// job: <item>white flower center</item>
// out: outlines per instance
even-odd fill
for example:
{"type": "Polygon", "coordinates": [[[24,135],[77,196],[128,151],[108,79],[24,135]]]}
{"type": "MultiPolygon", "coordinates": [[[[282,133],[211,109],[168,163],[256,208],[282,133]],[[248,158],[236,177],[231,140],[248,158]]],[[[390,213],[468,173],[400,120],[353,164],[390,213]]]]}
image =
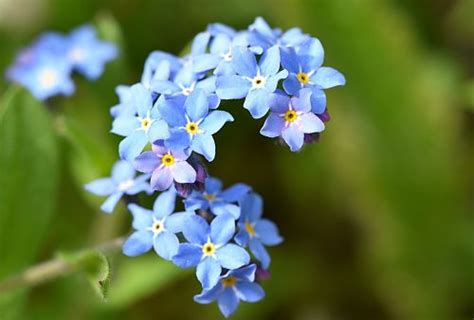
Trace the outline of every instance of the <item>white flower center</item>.
{"type": "Polygon", "coordinates": [[[71,60],[75,62],[79,62],[83,61],[85,57],[85,53],[83,49],[81,48],[76,48],[78,47],[74,48],[69,52],[69,56],[71,60]]]}
{"type": "Polygon", "coordinates": [[[119,183],[118,187],[117,187],[119,191],[125,191],[134,186],[135,182],[133,179],[129,179],[124,181],[123,182],[119,183]]]}
{"type": "Polygon", "coordinates": [[[58,74],[56,70],[49,68],[43,69],[39,76],[39,81],[42,87],[47,88],[49,88],[53,86],[57,83],[58,79],[58,74]]]}

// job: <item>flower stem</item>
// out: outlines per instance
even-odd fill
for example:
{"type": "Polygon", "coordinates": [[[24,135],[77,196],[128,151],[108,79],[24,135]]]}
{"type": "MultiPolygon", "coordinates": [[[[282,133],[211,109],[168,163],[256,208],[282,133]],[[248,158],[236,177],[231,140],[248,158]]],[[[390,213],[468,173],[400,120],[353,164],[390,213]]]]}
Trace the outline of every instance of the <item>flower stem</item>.
{"type": "MultiPolygon", "coordinates": [[[[10,277],[0,282],[0,295],[10,291],[24,287],[31,287],[42,283],[71,273],[77,270],[76,268],[62,258],[58,257],[35,265],[28,268],[19,274],[10,277]]],[[[126,237],[120,237],[104,243],[92,248],[92,250],[96,250],[105,253],[113,252],[121,248],[126,237]]]]}

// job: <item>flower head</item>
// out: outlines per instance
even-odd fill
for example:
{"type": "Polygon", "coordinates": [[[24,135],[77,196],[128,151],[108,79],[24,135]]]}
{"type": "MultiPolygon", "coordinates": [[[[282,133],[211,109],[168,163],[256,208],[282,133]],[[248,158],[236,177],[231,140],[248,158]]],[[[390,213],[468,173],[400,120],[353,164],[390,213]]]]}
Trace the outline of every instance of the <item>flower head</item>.
{"type": "Polygon", "coordinates": [[[280,244],[283,240],[279,234],[278,229],[274,223],[269,220],[262,218],[263,202],[260,196],[254,193],[251,193],[245,197],[241,204],[241,215],[238,222],[239,230],[234,240],[241,246],[249,246],[251,252],[261,263],[263,268],[268,269],[270,262],[270,257],[264,246],[272,246],[280,244]]]}
{"type": "Polygon", "coordinates": [[[250,186],[240,183],[232,186],[225,190],[222,190],[222,184],[220,180],[212,177],[208,177],[205,182],[203,192],[193,191],[184,201],[187,210],[202,210],[206,211],[208,210],[215,215],[221,215],[227,213],[232,215],[236,220],[240,215],[240,207],[235,204],[243,199],[251,190],[250,186]]]}
{"type": "Polygon", "coordinates": [[[221,312],[225,317],[228,317],[234,313],[239,305],[240,301],[251,302],[257,302],[264,298],[265,294],[262,288],[259,284],[254,282],[255,278],[256,266],[253,264],[235,270],[231,270],[221,277],[216,285],[210,289],[205,289],[198,295],[193,296],[195,301],[202,304],[208,304],[217,300],[218,305],[221,312]]]}
{"type": "Polygon", "coordinates": [[[210,289],[218,283],[222,268],[231,270],[239,268],[249,263],[250,257],[246,250],[239,246],[229,242],[235,234],[235,222],[233,217],[229,214],[223,214],[215,218],[209,225],[204,218],[197,215],[188,217],[183,225],[183,232],[184,236],[189,243],[182,243],[179,247],[178,252],[173,258],[173,262],[180,267],[187,268],[197,266],[196,274],[204,289],[210,289]]]}
{"type": "Polygon", "coordinates": [[[100,196],[109,196],[100,208],[107,213],[111,213],[116,205],[123,195],[134,195],[144,191],[151,194],[151,191],[148,180],[150,179],[150,174],[141,175],[135,178],[136,172],[132,164],[126,161],[119,161],[113,166],[112,170],[111,177],[107,178],[100,178],[85,185],[85,189],[90,192],[100,196]]]}
{"type": "Polygon", "coordinates": [[[176,194],[175,190],[171,189],[160,194],[157,198],[153,207],[153,211],[145,209],[135,204],[131,204],[127,207],[131,212],[133,216],[133,220],[132,225],[135,231],[125,242],[123,248],[124,255],[135,256],[148,252],[153,247],[156,253],[164,259],[169,260],[178,252],[179,241],[175,233],[182,232],[182,227],[183,219],[194,213],[188,212],[173,213],[175,209],[176,194]]]}
{"type": "Polygon", "coordinates": [[[276,137],[281,136],[292,151],[298,151],[303,146],[305,134],[314,133],[323,131],[325,127],[323,122],[316,115],[311,112],[311,90],[305,89],[301,89],[298,96],[290,97],[284,94],[279,93],[273,94],[269,102],[269,106],[272,112],[266,120],[260,131],[261,134],[268,137],[276,137]]]}
{"type": "Polygon", "coordinates": [[[264,52],[258,63],[255,54],[249,50],[244,48],[238,48],[233,51],[233,56],[232,65],[236,74],[219,76],[216,81],[216,92],[220,99],[240,99],[245,97],[244,108],[248,109],[254,118],[260,118],[264,116],[269,109],[267,105],[270,94],[276,90],[279,80],[286,78],[288,72],[285,70],[280,71],[280,55],[278,47],[274,46],[264,52]]]}
{"type": "Polygon", "coordinates": [[[196,170],[186,161],[190,155],[182,150],[177,149],[173,150],[166,147],[161,139],[152,144],[152,151],[146,151],[136,158],[134,162],[136,169],[141,172],[148,173],[152,173],[150,183],[152,188],[158,190],[168,190],[174,181],[180,183],[194,183],[196,179],[196,170]]]}

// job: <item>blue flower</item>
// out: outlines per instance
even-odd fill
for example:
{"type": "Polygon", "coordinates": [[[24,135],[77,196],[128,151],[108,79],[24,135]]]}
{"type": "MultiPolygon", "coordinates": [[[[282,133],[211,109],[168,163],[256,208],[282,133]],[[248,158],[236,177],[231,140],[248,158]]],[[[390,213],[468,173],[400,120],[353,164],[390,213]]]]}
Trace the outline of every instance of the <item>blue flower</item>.
{"type": "Polygon", "coordinates": [[[266,120],[260,131],[261,134],[268,137],[276,137],[281,136],[289,147],[291,151],[296,151],[300,150],[304,143],[304,134],[322,132],[325,127],[323,122],[315,114],[311,112],[311,98],[312,92],[308,89],[303,89],[299,91],[299,95],[290,98],[285,94],[277,93],[273,94],[269,102],[269,106],[272,112],[266,120]]]}
{"type": "Polygon", "coordinates": [[[256,266],[253,264],[239,269],[229,271],[225,275],[221,276],[218,283],[211,289],[205,289],[198,295],[193,296],[195,301],[202,304],[209,304],[216,300],[222,314],[227,318],[235,312],[241,300],[247,302],[257,302],[264,298],[265,294],[262,288],[259,284],[254,282],[255,278],[256,266]]]}
{"type": "Polygon", "coordinates": [[[171,54],[165,52],[159,51],[153,51],[147,58],[145,62],[144,69],[141,79],[141,83],[149,90],[151,91],[152,83],[156,81],[167,80],[174,77],[177,73],[182,67],[182,63],[181,59],[171,54]]]}
{"type": "Polygon", "coordinates": [[[281,51],[281,62],[284,68],[289,71],[289,76],[283,81],[283,87],[288,94],[295,95],[301,88],[311,88],[313,93],[311,99],[312,107],[312,111],[317,114],[321,114],[325,111],[326,103],[326,97],[323,89],[327,89],[333,87],[345,84],[345,77],[338,71],[329,67],[321,67],[324,57],[324,51],[322,45],[318,39],[314,38],[310,38],[299,46],[295,48],[286,48],[281,51]]]}
{"type": "Polygon", "coordinates": [[[220,99],[239,99],[245,97],[244,108],[249,110],[253,118],[260,118],[264,116],[269,109],[267,105],[270,94],[276,90],[279,81],[287,76],[287,70],[280,71],[280,55],[278,47],[272,47],[263,54],[258,64],[254,53],[247,49],[239,48],[233,51],[232,66],[237,75],[229,75],[219,76],[216,81],[216,92],[220,99]]]}
{"type": "Polygon", "coordinates": [[[115,91],[119,99],[119,103],[110,109],[110,113],[113,118],[116,118],[122,115],[131,116],[135,115],[136,113],[133,102],[133,94],[130,86],[124,85],[120,85],[116,87],[115,91]]]}
{"type": "Polygon", "coordinates": [[[276,225],[269,220],[261,218],[263,209],[263,203],[262,199],[259,195],[252,193],[247,196],[241,203],[241,215],[238,222],[239,230],[234,240],[241,246],[249,246],[251,252],[261,263],[263,268],[267,269],[270,263],[270,257],[264,246],[272,246],[280,244],[283,240],[279,234],[276,225]]]}
{"type": "Polygon", "coordinates": [[[232,215],[234,219],[238,219],[240,215],[240,207],[233,203],[235,203],[243,199],[245,195],[249,193],[251,190],[250,186],[241,183],[233,185],[227,189],[222,191],[222,184],[220,180],[209,176],[205,181],[204,188],[204,192],[194,191],[184,200],[185,206],[187,210],[203,210],[205,211],[210,210],[215,215],[221,215],[227,213],[232,215]]]}
{"type": "Polygon", "coordinates": [[[169,189],[173,182],[174,181],[178,183],[194,183],[196,180],[196,171],[186,160],[189,158],[189,154],[179,149],[170,149],[164,146],[163,140],[157,140],[152,145],[152,151],[148,151],[143,153],[135,159],[134,163],[137,170],[146,173],[152,173],[150,184],[152,188],[161,191],[169,189]]]}
{"type": "Polygon", "coordinates": [[[160,194],[157,198],[153,207],[153,211],[145,209],[135,204],[128,205],[128,209],[132,212],[133,218],[132,226],[136,230],[126,241],[123,246],[123,251],[126,256],[136,256],[147,252],[153,247],[157,254],[166,260],[170,260],[178,252],[179,242],[176,233],[182,232],[182,224],[184,218],[195,213],[187,212],[173,213],[175,209],[176,194],[175,190],[171,189],[160,194]]]}
{"type": "Polygon", "coordinates": [[[298,28],[294,28],[290,29],[283,33],[280,29],[272,29],[264,19],[260,17],[257,17],[254,22],[254,23],[249,26],[248,31],[248,40],[251,46],[259,46],[265,50],[275,45],[282,47],[296,46],[307,40],[309,36],[305,34],[298,28]]]}
{"type": "Polygon", "coordinates": [[[95,28],[90,25],[84,25],[72,31],[68,38],[68,45],[67,56],[74,69],[89,79],[97,79],[103,72],[105,63],[115,59],[118,53],[117,47],[111,43],[98,40],[96,34],[95,28]]]}
{"type": "Polygon", "coordinates": [[[215,156],[215,143],[212,135],[219,131],[227,121],[233,121],[233,117],[228,112],[222,111],[213,111],[209,113],[209,101],[206,95],[202,90],[196,89],[187,97],[183,105],[177,105],[175,100],[161,99],[158,108],[163,118],[171,128],[171,138],[165,141],[165,145],[172,147],[191,148],[191,150],[204,156],[208,161],[212,161],[215,156]]]}
{"type": "Polygon", "coordinates": [[[130,195],[134,195],[144,191],[151,194],[151,191],[148,180],[150,179],[150,174],[142,175],[135,177],[136,172],[131,163],[124,161],[119,161],[112,167],[112,173],[110,178],[100,178],[85,185],[85,189],[90,192],[100,196],[109,196],[100,209],[107,213],[111,213],[121,197],[125,194],[130,195]]]}
{"type": "Polygon", "coordinates": [[[231,270],[239,268],[249,263],[250,257],[246,250],[236,244],[228,243],[235,234],[235,222],[233,217],[229,214],[223,214],[215,218],[210,225],[201,217],[196,215],[187,218],[183,226],[183,235],[189,243],[184,243],[180,244],[177,255],[174,256],[173,262],[180,267],[187,268],[197,266],[196,275],[205,290],[214,287],[217,283],[221,274],[222,268],[231,270]]]}
{"type": "Polygon", "coordinates": [[[137,157],[146,145],[160,139],[165,139],[169,137],[169,129],[167,123],[161,119],[158,109],[153,103],[150,92],[140,83],[132,86],[130,99],[134,112],[127,112],[117,117],[113,122],[112,132],[125,137],[119,144],[119,153],[121,158],[127,160],[132,160],[137,157]]]}

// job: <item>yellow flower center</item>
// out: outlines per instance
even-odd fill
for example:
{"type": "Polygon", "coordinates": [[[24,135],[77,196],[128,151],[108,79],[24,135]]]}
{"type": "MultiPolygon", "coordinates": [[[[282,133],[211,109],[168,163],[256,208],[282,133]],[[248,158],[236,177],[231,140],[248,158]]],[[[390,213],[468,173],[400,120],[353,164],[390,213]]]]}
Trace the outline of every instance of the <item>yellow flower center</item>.
{"type": "Polygon", "coordinates": [[[146,131],[148,130],[151,125],[151,119],[147,117],[147,118],[142,119],[141,122],[141,128],[146,131]]]}
{"type": "Polygon", "coordinates": [[[160,221],[156,221],[153,225],[153,227],[152,228],[154,232],[158,232],[161,231],[162,225],[160,221]]]}
{"type": "Polygon", "coordinates": [[[202,247],[202,251],[205,256],[211,256],[215,253],[216,249],[214,244],[210,242],[208,242],[202,247]]]}
{"type": "Polygon", "coordinates": [[[252,87],[255,88],[261,88],[265,86],[265,80],[267,80],[263,77],[258,75],[252,79],[252,87]]]}
{"type": "Polygon", "coordinates": [[[289,122],[290,123],[295,121],[298,117],[297,112],[293,110],[289,110],[285,112],[284,117],[285,121],[289,122]]]}
{"type": "Polygon", "coordinates": [[[175,159],[172,155],[168,153],[169,154],[164,155],[162,158],[162,163],[166,166],[170,166],[174,164],[175,160],[175,159]]]}
{"type": "Polygon", "coordinates": [[[204,198],[209,201],[211,201],[215,200],[216,196],[214,194],[204,193],[204,198]]]}
{"type": "Polygon", "coordinates": [[[186,124],[186,130],[189,134],[194,135],[198,133],[199,129],[199,127],[197,123],[194,122],[190,122],[186,124]]]}
{"type": "Polygon", "coordinates": [[[231,276],[222,279],[222,284],[224,288],[231,287],[232,287],[236,284],[237,280],[235,277],[231,276]]]}
{"type": "Polygon", "coordinates": [[[253,226],[250,222],[246,222],[245,225],[245,229],[252,238],[255,234],[255,231],[253,226]]]}
{"type": "Polygon", "coordinates": [[[300,83],[304,85],[309,83],[309,78],[308,74],[303,72],[299,72],[297,75],[297,79],[300,83]]]}
{"type": "Polygon", "coordinates": [[[58,78],[56,71],[49,69],[47,69],[40,73],[40,82],[43,87],[50,87],[54,85],[57,82],[58,78]]]}

